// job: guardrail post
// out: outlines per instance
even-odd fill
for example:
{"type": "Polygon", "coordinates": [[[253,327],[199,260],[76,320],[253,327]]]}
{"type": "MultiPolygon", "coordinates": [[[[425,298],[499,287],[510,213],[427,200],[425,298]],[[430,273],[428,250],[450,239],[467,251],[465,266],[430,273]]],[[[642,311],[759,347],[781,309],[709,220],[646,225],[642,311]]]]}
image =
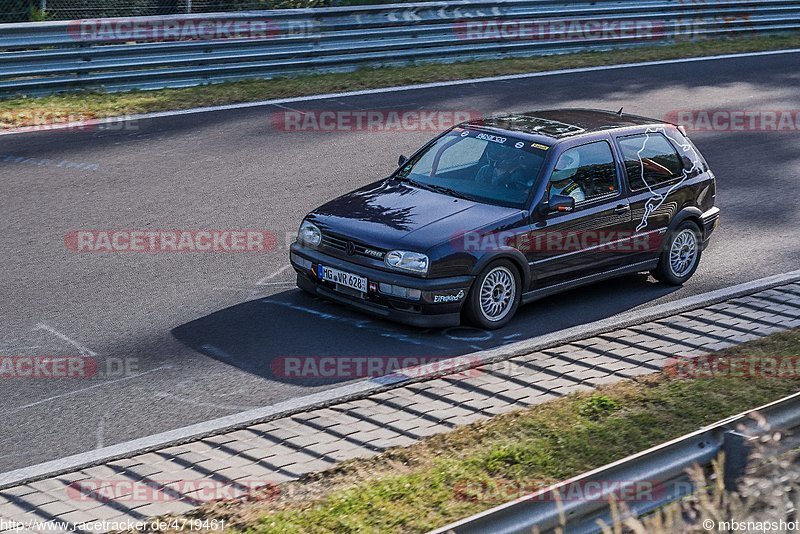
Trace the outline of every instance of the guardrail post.
{"type": "Polygon", "coordinates": [[[723,472],[724,484],[727,491],[735,491],[738,486],[738,481],[745,473],[748,464],[750,453],[752,449],[752,439],[751,437],[733,430],[729,430],[724,433],[724,438],[722,449],[725,459],[723,472]]]}

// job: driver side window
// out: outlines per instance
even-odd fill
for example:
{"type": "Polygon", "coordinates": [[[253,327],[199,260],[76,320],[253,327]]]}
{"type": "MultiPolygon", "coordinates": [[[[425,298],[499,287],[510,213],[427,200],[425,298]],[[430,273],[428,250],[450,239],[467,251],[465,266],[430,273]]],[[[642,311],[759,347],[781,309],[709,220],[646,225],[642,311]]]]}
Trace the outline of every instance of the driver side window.
{"type": "Polygon", "coordinates": [[[618,192],[617,172],[610,146],[606,141],[599,141],[568,149],[559,157],[550,179],[549,188],[549,194],[560,194],[574,197],[577,203],[618,192]]]}

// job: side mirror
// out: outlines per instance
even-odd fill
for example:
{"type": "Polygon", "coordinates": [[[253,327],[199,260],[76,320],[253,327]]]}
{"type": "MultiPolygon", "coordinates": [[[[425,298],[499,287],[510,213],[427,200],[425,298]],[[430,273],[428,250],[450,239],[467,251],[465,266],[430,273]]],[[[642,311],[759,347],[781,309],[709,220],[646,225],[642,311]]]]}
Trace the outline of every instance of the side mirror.
{"type": "Polygon", "coordinates": [[[556,212],[570,212],[574,211],[575,205],[575,200],[572,196],[555,194],[551,196],[547,204],[547,213],[556,212]]]}
{"type": "Polygon", "coordinates": [[[398,166],[401,166],[405,164],[408,160],[408,159],[406,156],[402,155],[400,155],[398,159],[398,166]]]}

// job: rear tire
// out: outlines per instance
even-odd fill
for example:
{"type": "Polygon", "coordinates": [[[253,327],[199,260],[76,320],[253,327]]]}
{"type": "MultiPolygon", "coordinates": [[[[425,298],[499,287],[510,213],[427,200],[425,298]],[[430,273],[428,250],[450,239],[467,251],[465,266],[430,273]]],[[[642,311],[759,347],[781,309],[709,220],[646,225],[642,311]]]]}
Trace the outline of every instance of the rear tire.
{"type": "Polygon", "coordinates": [[[701,254],[701,246],[702,234],[697,224],[692,221],[688,220],[679,224],[676,229],[668,233],[668,240],[661,254],[658,265],[651,273],[656,279],[669,285],[681,285],[690,279],[699,265],[701,254]]]}
{"type": "Polygon", "coordinates": [[[468,295],[464,309],[464,316],[467,322],[477,327],[487,330],[492,330],[501,328],[510,322],[514,316],[520,304],[522,290],[521,277],[516,266],[510,260],[497,260],[486,267],[477,277],[468,295]]]}

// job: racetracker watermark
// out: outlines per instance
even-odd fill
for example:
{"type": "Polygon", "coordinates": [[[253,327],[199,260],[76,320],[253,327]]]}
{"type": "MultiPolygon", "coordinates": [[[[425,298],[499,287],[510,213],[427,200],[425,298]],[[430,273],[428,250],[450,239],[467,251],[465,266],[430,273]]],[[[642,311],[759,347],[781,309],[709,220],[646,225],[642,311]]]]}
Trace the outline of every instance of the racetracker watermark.
{"type": "Polygon", "coordinates": [[[65,235],[64,242],[68,250],[75,252],[136,252],[149,253],[172,252],[267,252],[274,249],[277,241],[275,234],[265,230],[221,230],[217,229],[191,230],[73,230],[65,235]]]}
{"type": "Polygon", "coordinates": [[[625,40],[642,41],[659,40],[668,37],[667,25],[662,21],[655,20],[597,19],[563,19],[532,20],[528,19],[471,19],[456,21],[454,29],[457,38],[464,40],[485,41],[507,41],[511,40],[556,41],[615,40],[625,40]]]}
{"type": "Polygon", "coordinates": [[[248,19],[176,17],[172,18],[144,19],[134,18],[85,19],[72,21],[68,24],[67,31],[71,38],[77,41],[128,42],[154,42],[233,39],[274,39],[290,37],[311,37],[319,34],[319,24],[313,20],[274,21],[266,19],[248,19]]]}
{"type": "Polygon", "coordinates": [[[636,253],[660,250],[665,235],[656,231],[639,233],[630,231],[588,230],[584,231],[534,230],[532,231],[522,231],[480,232],[470,231],[457,234],[451,239],[451,246],[457,251],[471,252],[500,250],[511,247],[525,253],[565,253],[579,251],[636,253]]]}
{"type": "Polygon", "coordinates": [[[121,378],[134,375],[139,369],[139,358],[117,357],[108,357],[100,358],[92,356],[75,355],[65,356],[0,356],[0,379],[102,379],[121,378]]]}
{"type": "Polygon", "coordinates": [[[271,125],[277,130],[289,132],[351,132],[355,131],[374,132],[409,132],[420,131],[441,132],[463,122],[475,120],[482,118],[482,113],[472,110],[313,110],[305,111],[287,110],[271,114],[271,125]]]}
{"type": "MultiPolygon", "coordinates": [[[[531,494],[531,501],[585,502],[590,501],[608,502],[610,498],[618,502],[637,503],[657,502],[670,493],[675,486],[666,487],[662,482],[646,480],[599,480],[571,482],[554,487],[552,481],[521,481],[500,480],[491,482],[481,481],[465,481],[455,484],[454,493],[459,500],[498,504],[506,503],[531,494]]],[[[687,482],[686,490],[691,488],[691,484],[687,482]]]]}
{"type": "Polygon", "coordinates": [[[800,131],[800,109],[772,110],[729,110],[675,110],[668,112],[665,116],[665,121],[682,126],[686,131],[697,132],[747,132],[751,131],[782,132],[795,132],[800,131]]]}
{"type": "Polygon", "coordinates": [[[404,377],[413,378],[447,376],[463,377],[476,376],[481,372],[473,367],[481,362],[479,358],[466,355],[457,357],[441,356],[285,356],[274,359],[271,365],[272,372],[277,378],[298,380],[311,379],[326,379],[333,380],[378,377],[401,373],[404,377]]]}
{"type": "Polygon", "coordinates": [[[208,502],[233,501],[241,500],[250,501],[271,501],[277,499],[280,492],[278,486],[272,481],[252,479],[241,479],[234,481],[225,481],[210,479],[180,480],[166,480],[86,479],[70,483],[67,487],[67,495],[71,500],[84,501],[133,503],[147,503],[181,501],[197,504],[208,502]]]}
{"type": "Polygon", "coordinates": [[[128,116],[121,116],[112,121],[107,121],[95,117],[89,112],[74,111],[42,110],[27,110],[7,111],[0,113],[0,131],[43,131],[57,129],[61,131],[78,132],[85,132],[90,131],[94,132],[135,131],[139,130],[139,121],[128,116]]]}
{"type": "Polygon", "coordinates": [[[759,379],[797,379],[800,375],[800,356],[769,356],[737,355],[733,356],[705,355],[704,356],[671,358],[667,360],[662,371],[669,376],[680,378],[703,379],[726,378],[759,379]]]}

